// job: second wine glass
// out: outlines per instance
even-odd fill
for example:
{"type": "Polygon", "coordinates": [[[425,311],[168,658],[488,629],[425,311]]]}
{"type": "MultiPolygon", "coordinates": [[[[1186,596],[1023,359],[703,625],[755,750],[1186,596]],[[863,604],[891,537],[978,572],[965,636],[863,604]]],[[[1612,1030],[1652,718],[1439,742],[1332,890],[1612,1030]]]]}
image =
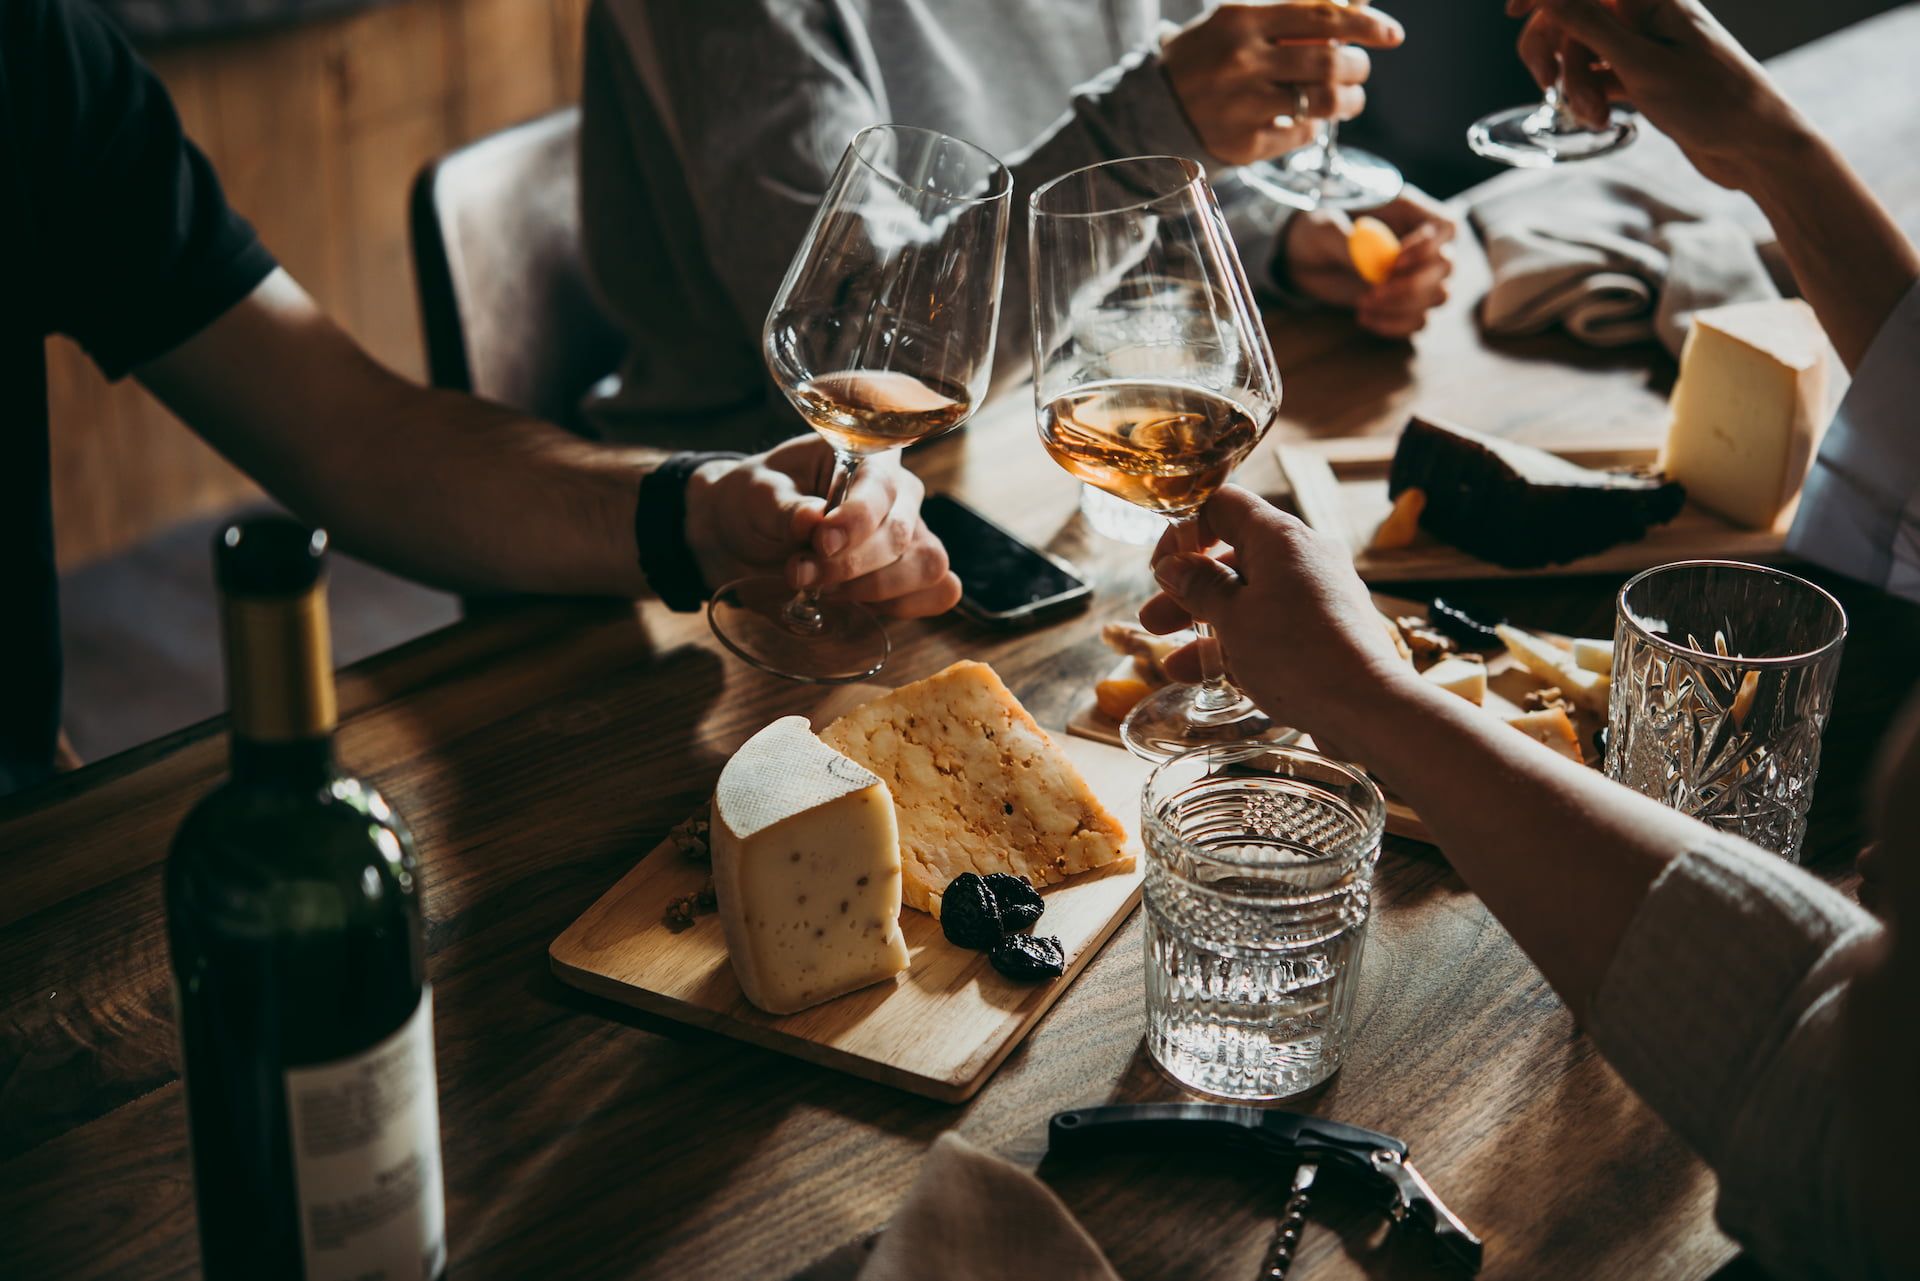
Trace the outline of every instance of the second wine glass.
{"type": "MultiPolygon", "coordinates": [[[[1144,157],[1097,164],[1057,178],[1033,193],[1029,215],[1036,412],[1042,444],[1061,467],[1091,485],[1167,518],[1192,550],[1200,549],[1196,514],[1270,428],[1280,405],[1280,381],[1254,297],[1215,197],[1198,164],[1180,157],[1144,157]]],[[[1135,755],[1158,760],[1207,743],[1291,738],[1227,680],[1217,641],[1201,626],[1205,679],[1199,685],[1172,685],[1142,701],[1122,723],[1122,738],[1135,755]]]]}
{"type": "MultiPolygon", "coordinates": [[[[866,127],[850,142],[772,306],[763,331],[764,354],[772,377],[795,408],[832,448],[836,467],[826,495],[828,512],[839,504],[864,460],[959,427],[986,395],[995,343],[1012,184],[1010,172],[995,157],[970,143],[930,130],[890,124],[866,127]]],[[[879,670],[890,651],[885,628],[870,609],[813,589],[796,592],[778,575],[760,575],[731,582],[716,590],[707,610],[713,632],[733,653],[763,670],[802,681],[845,684],[879,670]]]]}

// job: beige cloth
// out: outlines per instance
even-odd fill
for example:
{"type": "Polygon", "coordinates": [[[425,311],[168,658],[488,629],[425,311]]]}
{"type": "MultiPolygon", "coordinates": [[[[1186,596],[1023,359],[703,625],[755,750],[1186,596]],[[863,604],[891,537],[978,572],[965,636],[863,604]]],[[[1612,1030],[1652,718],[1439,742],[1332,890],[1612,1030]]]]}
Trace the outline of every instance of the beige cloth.
{"type": "Polygon", "coordinates": [[[1490,335],[1517,336],[1539,333],[1558,325],[1587,345],[1611,347],[1657,339],[1677,357],[1693,312],[1728,303],[1780,296],[1755,241],[1737,222],[1676,205],[1649,187],[1617,174],[1552,171],[1530,181],[1500,185],[1473,205],[1469,214],[1485,246],[1494,279],[1481,307],[1481,324],[1490,335]]]}
{"type": "Polygon", "coordinates": [[[950,1133],[937,1140],[905,1200],[875,1246],[857,1281],[1057,1281],[1120,1281],[1096,1245],[1053,1192],[1032,1175],[950,1133]]]}

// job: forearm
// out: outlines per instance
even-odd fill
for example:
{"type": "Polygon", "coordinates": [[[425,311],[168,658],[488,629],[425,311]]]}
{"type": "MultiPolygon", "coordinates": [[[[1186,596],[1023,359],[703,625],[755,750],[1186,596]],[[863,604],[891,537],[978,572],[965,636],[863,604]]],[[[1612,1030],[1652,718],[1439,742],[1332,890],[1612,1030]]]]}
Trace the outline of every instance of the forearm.
{"type": "Polygon", "coordinates": [[[1700,833],[1698,824],[1524,738],[1482,710],[1409,674],[1392,678],[1353,709],[1340,730],[1341,748],[1363,761],[1385,786],[1417,811],[1454,867],[1530,956],[1579,1018],[1584,1018],[1628,923],[1654,877],[1700,833]]]}
{"type": "Polygon", "coordinates": [[[598,445],[511,410],[451,393],[420,389],[394,379],[395,385],[366,409],[382,430],[357,433],[341,447],[313,457],[256,460],[256,474],[290,509],[327,526],[342,548],[413,578],[458,591],[637,597],[647,591],[635,549],[634,520],[641,480],[658,459],[651,452],[598,445]]]}
{"type": "Polygon", "coordinates": [[[1885,207],[1827,139],[1803,121],[1798,121],[1784,137],[1756,145],[1743,187],[1753,197],[1773,227],[1799,285],[1848,369],[1856,368],[1887,316],[1920,276],[1920,256],[1885,207]]]}
{"type": "Polygon", "coordinates": [[[411,384],[379,365],[324,316],[290,276],[276,271],[240,304],[179,348],[136,371],[143,382],[199,434],[301,517],[326,525],[342,547],[410,576],[458,590],[637,596],[645,588],[637,562],[633,522],[641,479],[657,459],[649,453],[601,446],[501,406],[411,384]]]}

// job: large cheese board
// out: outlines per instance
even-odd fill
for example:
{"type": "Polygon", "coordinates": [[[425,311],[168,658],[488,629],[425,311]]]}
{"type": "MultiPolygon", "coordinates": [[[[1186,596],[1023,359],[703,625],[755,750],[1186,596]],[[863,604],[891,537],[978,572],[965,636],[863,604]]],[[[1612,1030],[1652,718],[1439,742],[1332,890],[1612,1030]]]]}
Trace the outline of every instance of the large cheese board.
{"type": "MultiPolygon", "coordinates": [[[[1527,669],[1513,653],[1497,648],[1484,653],[1485,691],[1480,705],[1491,715],[1505,719],[1529,714],[1530,697],[1546,690],[1550,683],[1527,669]]],[[[1068,734],[1105,744],[1120,745],[1120,719],[1101,709],[1097,686],[1089,688],[1075,704],[1067,722],[1068,734]]],[[[1596,768],[1602,763],[1596,737],[1606,718],[1594,708],[1571,705],[1566,709],[1573,733],[1573,743],[1564,744],[1566,755],[1578,754],[1583,763],[1596,768]]],[[[1433,835],[1418,813],[1404,800],[1386,789],[1386,831],[1397,836],[1432,844],[1433,835]]],[[[1372,600],[1384,619],[1428,620],[1432,607],[1419,601],[1376,592],[1372,600]]],[[[1147,664],[1135,656],[1124,656],[1108,674],[1107,681],[1123,683],[1140,679],[1147,664]]],[[[1572,653],[1573,638],[1549,632],[1527,633],[1551,651],[1572,653]]],[[[1300,739],[1308,747],[1315,746],[1310,736],[1300,739]]],[[[1433,670],[1423,657],[1421,665],[1433,670]]],[[[1109,643],[1121,645],[1125,637],[1109,643]]]]}
{"type": "MultiPolygon", "coordinates": [[[[1059,938],[1065,971],[1050,981],[1022,984],[997,973],[985,954],[953,945],[934,916],[908,906],[898,916],[910,963],[905,972],[789,1014],[769,1014],[747,1000],[730,959],[727,933],[713,912],[674,918],[671,905],[692,900],[715,884],[709,864],[687,857],[670,833],[549,946],[550,964],[562,981],[621,1004],[939,1100],[960,1102],[972,1096],[1069,985],[1139,902],[1142,871],[1137,802],[1147,766],[1122,749],[1062,735],[1053,737],[1093,794],[1126,828],[1124,858],[1043,888],[1044,913],[1034,932],[1059,938]]],[[[840,707],[886,692],[871,686],[839,690],[812,719],[819,730],[840,707]]]]}
{"type": "MultiPolygon", "coordinates": [[[[1651,527],[1644,536],[1565,563],[1526,569],[1506,568],[1445,543],[1421,529],[1407,546],[1384,549],[1371,547],[1377,531],[1394,506],[1388,495],[1388,476],[1398,438],[1374,435],[1312,444],[1281,443],[1275,453],[1290,495],[1284,498],[1307,524],[1334,537],[1351,549],[1356,569],[1367,583],[1464,580],[1500,577],[1624,573],[1687,559],[1729,559],[1764,563],[1785,560],[1785,531],[1793,516],[1790,509],[1769,529],[1741,528],[1688,501],[1671,521],[1651,527]]],[[[1603,470],[1651,468],[1660,456],[1657,443],[1553,444],[1548,452],[1579,466],[1603,470]]]]}

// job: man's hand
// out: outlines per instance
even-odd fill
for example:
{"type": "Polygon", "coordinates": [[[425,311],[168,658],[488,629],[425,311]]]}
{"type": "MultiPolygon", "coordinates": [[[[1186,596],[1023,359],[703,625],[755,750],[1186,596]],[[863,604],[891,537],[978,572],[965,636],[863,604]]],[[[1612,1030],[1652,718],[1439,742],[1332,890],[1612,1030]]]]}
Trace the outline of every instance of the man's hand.
{"type": "MultiPolygon", "coordinates": [[[[1277,722],[1301,727],[1319,740],[1347,738],[1365,712],[1360,700],[1418,677],[1398,655],[1347,550],[1244,489],[1227,485],[1202,509],[1203,538],[1225,542],[1232,550],[1220,560],[1181,550],[1171,530],[1156,550],[1154,568],[1163,591],[1141,607],[1141,624],[1159,635],[1181,630],[1197,619],[1214,625],[1238,685],[1277,722]]],[[[1177,680],[1199,678],[1197,642],[1174,654],[1166,666],[1177,680]]]]}
{"type": "Polygon", "coordinates": [[[1410,186],[1395,201],[1370,213],[1390,227],[1401,240],[1401,251],[1387,280],[1372,286],[1358,276],[1348,249],[1351,220],[1338,210],[1318,210],[1291,217],[1280,248],[1279,276],[1318,301],[1352,309],[1359,324],[1372,333],[1389,338],[1406,338],[1424,327],[1429,311],[1448,300],[1447,282],[1453,269],[1450,246],[1459,225],[1442,205],[1410,186]]]}
{"type": "Polygon", "coordinates": [[[1366,7],[1275,3],[1225,3],[1191,22],[1165,41],[1160,63],[1187,118],[1208,153],[1225,164],[1242,165],[1277,157],[1312,140],[1312,119],[1350,119],[1363,111],[1370,62],[1361,45],[1391,49],[1404,41],[1404,30],[1394,19],[1366,7]]]}
{"type": "Polygon", "coordinates": [[[918,517],[923,484],[889,455],[863,461],[841,504],[828,516],[824,497],[833,474],[833,453],[822,439],[809,433],[749,459],[711,462],[694,472],[687,489],[687,538],[710,588],[752,573],[782,572],[795,589],[814,587],[843,598],[869,603],[895,617],[924,617],[945,612],[958,602],[962,588],[949,569],[946,551],[918,517]]]}
{"type": "Polygon", "coordinates": [[[1520,57],[1543,88],[1559,82],[1570,110],[1584,123],[1597,128],[1605,122],[1610,102],[1626,100],[1675,141],[1704,175],[1725,186],[1745,188],[1758,165],[1770,164],[1769,154],[1805,135],[1806,126],[1758,64],[1698,0],[1507,0],[1510,16],[1530,15],[1519,42],[1520,57]]]}

